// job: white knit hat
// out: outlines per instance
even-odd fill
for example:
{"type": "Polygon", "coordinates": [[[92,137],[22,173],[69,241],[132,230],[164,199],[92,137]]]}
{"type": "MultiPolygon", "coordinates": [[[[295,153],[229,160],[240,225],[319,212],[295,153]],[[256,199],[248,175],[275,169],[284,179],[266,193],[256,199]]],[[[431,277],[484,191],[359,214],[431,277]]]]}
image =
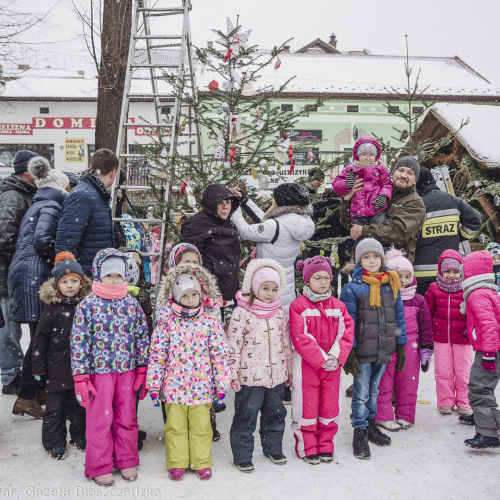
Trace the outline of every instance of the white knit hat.
{"type": "Polygon", "coordinates": [[[65,192],[69,184],[69,179],[63,172],[53,169],[48,160],[41,156],[37,156],[28,161],[28,171],[35,180],[35,183],[38,189],[49,187],[65,192]]]}

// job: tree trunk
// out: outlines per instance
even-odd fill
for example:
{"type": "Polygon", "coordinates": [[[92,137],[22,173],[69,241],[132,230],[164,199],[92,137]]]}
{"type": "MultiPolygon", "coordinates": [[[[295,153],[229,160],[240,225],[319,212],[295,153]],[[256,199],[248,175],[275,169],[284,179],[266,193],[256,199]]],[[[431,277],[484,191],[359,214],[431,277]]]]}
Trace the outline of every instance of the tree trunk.
{"type": "Polygon", "coordinates": [[[500,226],[495,206],[487,197],[487,196],[483,194],[478,197],[478,201],[484,209],[486,213],[489,217],[493,225],[496,232],[496,241],[500,243],[500,226]]]}
{"type": "Polygon", "coordinates": [[[106,148],[116,152],[121,109],[123,96],[130,38],[132,12],[133,4],[132,0],[104,0],[103,9],[103,19],[101,39],[101,61],[98,80],[98,95],[95,138],[95,149],[106,148]]]}

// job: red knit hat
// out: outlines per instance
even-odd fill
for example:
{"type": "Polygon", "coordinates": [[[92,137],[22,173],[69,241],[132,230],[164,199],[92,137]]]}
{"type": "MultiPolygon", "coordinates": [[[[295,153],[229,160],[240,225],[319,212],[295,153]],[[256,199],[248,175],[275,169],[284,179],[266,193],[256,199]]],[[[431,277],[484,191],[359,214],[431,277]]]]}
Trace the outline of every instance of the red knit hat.
{"type": "Polygon", "coordinates": [[[330,258],[321,256],[314,256],[316,257],[309,258],[304,261],[298,261],[296,265],[297,270],[303,273],[303,280],[305,284],[307,284],[312,275],[320,271],[325,271],[333,277],[331,261],[330,258]]]}

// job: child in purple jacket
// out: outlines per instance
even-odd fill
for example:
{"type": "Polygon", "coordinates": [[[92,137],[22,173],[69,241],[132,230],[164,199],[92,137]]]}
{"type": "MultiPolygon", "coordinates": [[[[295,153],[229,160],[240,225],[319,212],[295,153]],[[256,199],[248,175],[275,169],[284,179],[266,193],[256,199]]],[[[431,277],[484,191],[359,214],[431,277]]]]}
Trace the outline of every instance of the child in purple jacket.
{"type": "Polygon", "coordinates": [[[393,248],[386,253],[386,261],[387,267],[397,271],[400,279],[407,337],[406,352],[406,362],[403,369],[399,372],[395,370],[397,354],[393,353],[393,360],[388,364],[379,386],[379,394],[377,402],[378,410],[375,419],[378,425],[390,431],[396,431],[400,429],[407,429],[414,424],[420,366],[425,373],[428,369],[430,360],[433,350],[433,340],[430,315],[427,303],[424,297],[416,293],[416,282],[412,265],[409,260],[404,257],[401,251],[393,248]],[[395,395],[395,405],[393,410],[392,400],[393,390],[395,395]]]}
{"type": "Polygon", "coordinates": [[[353,150],[354,162],[346,166],[338,176],[333,179],[333,170],[330,175],[332,182],[332,189],[338,196],[342,197],[352,190],[356,180],[363,179],[363,188],[356,192],[351,200],[350,211],[352,222],[361,226],[386,221],[385,211],[392,196],[392,184],[388,168],[379,161],[381,150],[380,144],[373,137],[361,137],[355,144],[353,150]]]}

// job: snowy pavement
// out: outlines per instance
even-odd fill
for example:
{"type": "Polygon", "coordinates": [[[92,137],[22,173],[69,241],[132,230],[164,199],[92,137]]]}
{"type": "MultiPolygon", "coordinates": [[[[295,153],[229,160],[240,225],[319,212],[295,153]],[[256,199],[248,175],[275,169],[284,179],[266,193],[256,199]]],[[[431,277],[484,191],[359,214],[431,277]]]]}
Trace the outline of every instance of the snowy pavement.
{"type": "MultiPolygon", "coordinates": [[[[342,395],[344,406],[335,445],[334,463],[312,466],[295,457],[289,414],[282,448],[289,461],[283,466],[274,465],[263,456],[257,431],[253,463],[256,468],[253,473],[245,474],[233,467],[228,435],[233,413],[233,393],[228,394],[226,401],[228,408],[216,416],[222,439],[212,445],[213,477],[208,481],[201,481],[190,471],[180,483],[168,479],[165,458],[161,411],[153,406],[148,396],[141,404],[139,410],[139,426],[149,434],[140,453],[141,463],[138,480],[128,484],[115,472],[115,487],[104,490],[85,478],[83,472],[84,454],[69,445],[67,460],[55,462],[44,452],[41,442],[41,420],[15,416],[11,412],[16,397],[0,395],[0,498],[85,498],[90,497],[195,499],[261,499],[270,497],[292,499],[412,499],[468,499],[499,498],[498,473],[500,461],[500,450],[477,451],[463,446],[463,440],[474,435],[474,429],[457,423],[457,413],[443,417],[437,412],[433,364],[427,374],[421,374],[418,398],[431,404],[417,404],[416,427],[390,434],[393,444],[385,449],[371,445],[372,459],[363,461],[353,457],[351,444],[352,432],[349,419],[350,399],[342,395]]],[[[350,382],[350,378],[343,376],[343,392],[350,382]]],[[[25,342],[29,334],[23,330],[25,342]]],[[[500,400],[500,385],[496,394],[500,400]]]]}

